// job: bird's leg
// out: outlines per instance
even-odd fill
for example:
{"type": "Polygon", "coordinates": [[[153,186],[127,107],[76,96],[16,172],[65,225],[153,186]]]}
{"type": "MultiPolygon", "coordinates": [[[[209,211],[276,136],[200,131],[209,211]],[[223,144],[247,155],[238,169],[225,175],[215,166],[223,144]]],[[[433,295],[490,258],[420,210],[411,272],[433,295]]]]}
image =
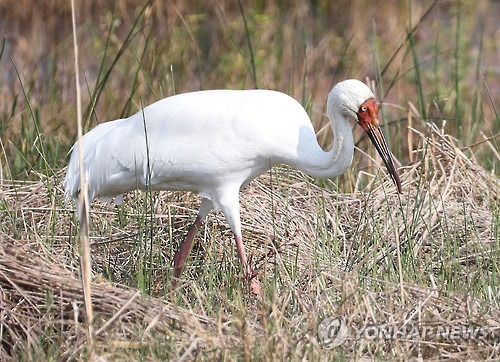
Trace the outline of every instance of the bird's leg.
{"type": "Polygon", "coordinates": [[[227,191],[219,199],[222,211],[233,232],[238,252],[239,257],[241,261],[245,279],[249,286],[250,292],[256,294],[260,294],[260,284],[246,256],[242,239],[240,216],[239,197],[239,184],[238,187],[231,191],[227,191]]]}
{"type": "Polygon", "coordinates": [[[202,225],[202,221],[198,217],[195,222],[189,231],[184,241],[177,252],[174,257],[174,282],[179,278],[181,274],[186,260],[192,248],[195,236],[202,225]]]}
{"type": "Polygon", "coordinates": [[[199,212],[194,224],[190,229],[184,241],[175,255],[173,260],[174,262],[174,276],[172,280],[171,289],[175,289],[178,280],[181,274],[185,264],[187,257],[190,253],[192,248],[195,237],[197,233],[201,227],[204,220],[207,214],[212,210],[213,206],[211,201],[207,199],[202,199],[202,200],[199,212]]]}
{"type": "Polygon", "coordinates": [[[259,296],[260,292],[260,284],[258,279],[257,274],[253,269],[250,263],[248,262],[244,248],[244,246],[241,235],[235,235],[235,239],[237,247],[239,257],[242,263],[242,267],[245,274],[245,278],[249,285],[250,292],[259,296]]]}

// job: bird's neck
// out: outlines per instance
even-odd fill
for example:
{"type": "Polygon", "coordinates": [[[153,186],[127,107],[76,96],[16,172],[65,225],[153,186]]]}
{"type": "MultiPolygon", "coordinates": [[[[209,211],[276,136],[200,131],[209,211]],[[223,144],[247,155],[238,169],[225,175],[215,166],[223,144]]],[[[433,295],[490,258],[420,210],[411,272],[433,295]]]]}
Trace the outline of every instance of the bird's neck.
{"type": "Polygon", "coordinates": [[[331,150],[326,152],[322,150],[317,142],[317,147],[309,153],[306,162],[303,162],[300,169],[313,177],[322,179],[335,177],[340,175],[351,165],[354,149],[353,134],[347,118],[339,112],[333,111],[329,116],[334,136],[334,142],[331,150]]]}

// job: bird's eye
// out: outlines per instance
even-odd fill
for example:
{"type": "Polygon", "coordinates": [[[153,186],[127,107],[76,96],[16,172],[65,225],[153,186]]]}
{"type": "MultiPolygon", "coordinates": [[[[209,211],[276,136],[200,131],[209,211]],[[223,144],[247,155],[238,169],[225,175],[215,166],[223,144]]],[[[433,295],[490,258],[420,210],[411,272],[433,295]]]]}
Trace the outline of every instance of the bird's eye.
{"type": "Polygon", "coordinates": [[[367,107],[366,106],[362,106],[361,109],[362,113],[363,112],[367,111],[367,107]]]}

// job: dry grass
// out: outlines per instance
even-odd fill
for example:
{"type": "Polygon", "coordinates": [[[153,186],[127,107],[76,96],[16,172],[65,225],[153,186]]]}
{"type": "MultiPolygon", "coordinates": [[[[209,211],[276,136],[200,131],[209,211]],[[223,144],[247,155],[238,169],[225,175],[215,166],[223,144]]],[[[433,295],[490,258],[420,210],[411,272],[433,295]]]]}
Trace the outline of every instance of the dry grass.
{"type": "MultiPolygon", "coordinates": [[[[389,142],[401,167],[404,193],[399,196],[384,171],[376,172],[377,156],[359,128],[354,131],[357,148],[351,170],[336,180],[317,181],[286,167],[278,168],[252,182],[241,194],[244,241],[258,269],[264,292],[260,300],[249,295],[240,281],[240,267],[229,228],[221,215],[210,215],[195,245],[179,291],[170,292],[171,258],[195,217],[200,200],[194,194],[164,192],[148,197],[141,193],[129,193],[120,209],[94,202],[91,217],[92,279],[97,356],[109,360],[226,359],[431,359],[499,359],[500,324],[499,301],[500,219],[497,139],[499,134],[498,1],[469,1],[242,1],[247,27],[236,1],[153,1],[146,6],[142,0],[97,0],[78,3],[77,18],[85,113],[84,131],[108,119],[129,115],[160,97],[197,89],[261,87],[280,90],[298,99],[310,113],[321,145],[328,148],[332,141],[324,112],[326,93],[341,78],[374,79],[389,142]],[[437,328],[480,327],[484,333],[476,337],[408,333],[392,338],[368,336],[366,331],[372,326],[428,328],[432,333],[437,328]],[[332,350],[318,339],[319,322],[330,316],[339,317],[352,333],[332,350]]],[[[75,96],[70,1],[5,0],[0,2],[0,135],[0,360],[88,359],[80,271],[78,229],[72,208],[63,204],[62,182],[68,151],[75,138],[75,96]]]]}
{"type": "MultiPolygon", "coordinates": [[[[96,273],[93,289],[98,356],[128,358],[202,357],[210,359],[214,357],[245,358],[251,356],[265,359],[342,357],[349,358],[373,358],[422,357],[432,359],[494,359],[499,357],[500,314],[498,289],[474,290],[474,278],[495,277],[498,270],[498,201],[500,186],[497,178],[467,158],[453,139],[428,123],[422,132],[413,131],[421,146],[415,153],[417,161],[405,168],[402,177],[405,193],[399,197],[388,178],[381,184],[377,179],[367,189],[353,194],[339,194],[314,185],[311,179],[293,170],[280,169],[253,182],[242,194],[242,215],[247,245],[258,267],[266,290],[263,299],[255,300],[242,290],[238,279],[217,279],[226,272],[233,276],[239,271],[236,255],[227,251],[231,236],[221,216],[211,216],[200,239],[201,245],[189,267],[182,294],[169,293],[160,298],[148,297],[130,288],[104,281],[96,273]],[[324,348],[317,340],[317,328],[322,319],[330,315],[343,316],[350,326],[360,328],[368,324],[446,326],[482,326],[491,333],[475,339],[427,338],[421,341],[413,336],[390,340],[362,338],[349,340],[333,351],[324,348]],[[456,286],[461,283],[470,284],[469,290],[456,286]],[[204,273],[207,268],[220,273],[204,273]]],[[[38,183],[5,182],[0,189],[3,201],[0,256],[1,356],[48,356],[53,347],[63,359],[84,357],[85,334],[82,323],[82,297],[73,231],[73,211],[61,207],[62,191],[59,179],[50,178],[38,183]]],[[[92,216],[95,235],[92,239],[94,270],[107,270],[117,279],[138,256],[133,246],[141,229],[129,201],[121,215],[109,207],[97,205],[92,216]],[[124,213],[131,216],[127,223],[119,222],[124,213]]],[[[156,199],[156,252],[168,253],[169,235],[166,224],[176,240],[181,239],[198,206],[196,196],[188,194],[162,193],[156,199]],[[168,214],[176,218],[169,224],[168,214]]],[[[155,272],[155,289],[160,295],[169,278],[159,275],[171,266],[167,264],[155,272]]]]}

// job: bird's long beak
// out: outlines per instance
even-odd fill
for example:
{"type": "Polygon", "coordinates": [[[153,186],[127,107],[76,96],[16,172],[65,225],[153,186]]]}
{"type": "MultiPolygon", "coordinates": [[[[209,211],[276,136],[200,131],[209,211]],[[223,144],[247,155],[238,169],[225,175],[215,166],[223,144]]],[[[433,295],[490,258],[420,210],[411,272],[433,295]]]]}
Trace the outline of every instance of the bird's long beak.
{"type": "Polygon", "coordinates": [[[399,193],[402,193],[402,187],[399,175],[394,165],[391,152],[388,146],[381,128],[379,126],[375,126],[369,123],[366,123],[367,126],[365,130],[384,162],[390,175],[394,182],[397,187],[399,193]]]}

